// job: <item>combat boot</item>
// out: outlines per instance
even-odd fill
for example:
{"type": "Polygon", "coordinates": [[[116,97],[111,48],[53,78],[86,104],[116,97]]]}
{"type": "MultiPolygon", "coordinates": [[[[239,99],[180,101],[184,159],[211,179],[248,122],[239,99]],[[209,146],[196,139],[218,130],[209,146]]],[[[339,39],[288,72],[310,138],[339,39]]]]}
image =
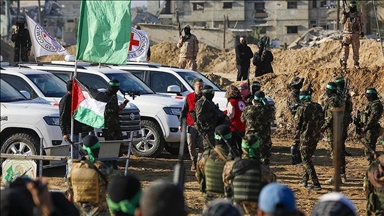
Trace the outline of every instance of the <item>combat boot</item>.
{"type": "Polygon", "coordinates": [[[194,171],[192,172],[196,171],[197,161],[197,157],[194,157],[192,161],[191,167],[191,171],[194,171]]]}
{"type": "Polygon", "coordinates": [[[341,181],[344,185],[347,181],[347,179],[346,174],[341,174],[341,181]]]}
{"type": "Polygon", "coordinates": [[[359,62],[355,62],[354,65],[355,69],[360,69],[359,62]]]}

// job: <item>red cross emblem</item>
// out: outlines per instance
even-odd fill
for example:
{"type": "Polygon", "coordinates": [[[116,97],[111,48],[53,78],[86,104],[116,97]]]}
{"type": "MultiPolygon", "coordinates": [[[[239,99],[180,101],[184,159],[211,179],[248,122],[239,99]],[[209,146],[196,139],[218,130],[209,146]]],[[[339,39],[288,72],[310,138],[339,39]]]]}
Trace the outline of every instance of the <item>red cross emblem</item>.
{"type": "Polygon", "coordinates": [[[132,32],[131,33],[131,39],[129,47],[129,51],[133,50],[132,49],[132,46],[139,46],[140,44],[140,40],[135,40],[134,37],[135,34],[132,32]]]}

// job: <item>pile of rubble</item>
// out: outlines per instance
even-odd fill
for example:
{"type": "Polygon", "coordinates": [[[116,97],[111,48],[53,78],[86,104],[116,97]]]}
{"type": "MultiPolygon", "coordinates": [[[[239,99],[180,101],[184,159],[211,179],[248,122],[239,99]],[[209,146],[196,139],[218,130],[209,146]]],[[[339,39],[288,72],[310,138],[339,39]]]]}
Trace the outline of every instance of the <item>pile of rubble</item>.
{"type": "Polygon", "coordinates": [[[341,40],[342,38],[342,33],[341,31],[333,30],[328,30],[321,27],[316,27],[310,29],[297,39],[293,42],[286,48],[291,49],[297,49],[303,47],[308,47],[317,46],[322,43],[327,41],[334,40],[341,40]]]}

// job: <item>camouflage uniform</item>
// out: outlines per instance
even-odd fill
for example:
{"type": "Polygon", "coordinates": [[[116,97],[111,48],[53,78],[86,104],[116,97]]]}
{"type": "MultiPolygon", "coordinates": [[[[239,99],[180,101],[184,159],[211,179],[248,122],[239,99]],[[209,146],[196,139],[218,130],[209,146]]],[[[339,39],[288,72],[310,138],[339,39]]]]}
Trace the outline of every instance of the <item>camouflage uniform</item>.
{"type": "Polygon", "coordinates": [[[113,95],[112,94],[110,101],[106,104],[104,116],[105,116],[105,125],[104,134],[105,140],[121,140],[123,139],[122,135],[122,131],[120,126],[119,113],[119,106],[117,98],[117,94],[113,95]]]}
{"type": "Polygon", "coordinates": [[[196,103],[195,108],[196,121],[195,121],[194,125],[196,129],[199,133],[204,133],[200,135],[203,137],[203,146],[205,150],[210,148],[214,145],[215,141],[214,136],[214,132],[217,125],[218,125],[219,117],[214,111],[212,107],[213,106],[214,106],[212,101],[207,100],[203,95],[196,103]]]}
{"type": "MultiPolygon", "coordinates": [[[[89,203],[91,202],[84,203],[74,202],[75,206],[79,209],[81,216],[106,216],[111,215],[106,200],[106,193],[107,195],[106,188],[107,183],[104,179],[99,173],[98,179],[99,185],[99,203],[89,203]]],[[[76,161],[79,163],[88,163],[90,168],[88,169],[92,169],[91,167],[92,165],[100,171],[104,176],[109,183],[114,176],[122,175],[118,171],[113,169],[112,166],[96,160],[93,164],[88,160],[83,160],[81,161],[76,161]]],[[[67,191],[69,195],[73,196],[74,192],[74,187],[78,188],[78,190],[81,190],[82,185],[72,185],[72,170],[73,164],[70,168],[67,180],[68,187],[68,191],[67,191]]],[[[84,191],[85,195],[88,192],[84,191]]],[[[73,162],[76,163],[75,159],[73,162]]],[[[92,194],[87,195],[91,196],[92,194]]],[[[74,199],[75,201],[75,196],[74,199]]]]}
{"type": "Polygon", "coordinates": [[[345,105],[343,121],[343,127],[342,146],[342,152],[346,154],[346,148],[345,144],[346,140],[348,137],[348,128],[350,124],[352,121],[352,115],[353,105],[351,96],[348,94],[347,94],[345,99],[345,105]]]}
{"type": "Polygon", "coordinates": [[[364,19],[362,13],[358,11],[357,11],[353,13],[349,12],[347,14],[343,14],[340,22],[343,26],[343,41],[342,39],[343,52],[341,62],[342,67],[346,67],[347,62],[349,54],[349,45],[352,44],[353,54],[354,65],[359,68],[359,55],[360,39],[359,39],[361,32],[365,32],[364,19]]]}
{"type": "Polygon", "coordinates": [[[258,136],[261,140],[260,145],[260,157],[264,165],[269,165],[269,160],[271,156],[271,152],[270,151],[272,146],[271,135],[270,123],[273,119],[273,109],[269,105],[265,105],[260,102],[255,101],[255,105],[251,105],[246,107],[243,112],[241,116],[241,121],[246,123],[246,134],[254,134],[258,136]]]}
{"type": "MultiPolygon", "coordinates": [[[[343,99],[337,94],[333,94],[332,96],[327,99],[324,109],[324,119],[325,119],[323,128],[324,127],[327,133],[327,138],[329,145],[329,149],[331,157],[332,159],[333,157],[333,115],[331,110],[334,108],[345,108],[345,103],[343,99]]],[[[345,174],[345,169],[346,163],[344,154],[341,154],[341,174],[345,174]]]]}
{"type": "MultiPolygon", "coordinates": [[[[376,144],[377,140],[380,135],[380,131],[381,125],[380,127],[379,121],[383,114],[383,105],[379,99],[377,99],[368,103],[365,107],[362,114],[361,115],[361,121],[363,125],[363,126],[362,130],[365,135],[363,141],[374,150],[376,150],[376,144]]],[[[373,161],[373,156],[370,152],[369,154],[366,148],[366,155],[368,155],[368,159],[370,162],[373,161]]]]}
{"type": "Polygon", "coordinates": [[[15,33],[13,33],[11,37],[11,41],[15,43],[14,50],[14,62],[20,62],[20,56],[22,62],[28,62],[28,52],[32,51],[31,50],[31,47],[32,45],[28,29],[26,29],[25,30],[24,25],[23,23],[21,29],[19,29],[17,34],[15,33]]]}
{"type": "Polygon", "coordinates": [[[276,176],[271,169],[267,166],[261,165],[259,161],[252,159],[237,159],[234,161],[228,161],[225,165],[223,171],[223,177],[225,192],[227,198],[233,198],[235,205],[243,209],[244,213],[250,215],[257,215],[258,203],[258,199],[259,193],[264,186],[269,183],[276,181],[276,176]],[[241,169],[245,167],[248,169],[241,169]]]}
{"type": "Polygon", "coordinates": [[[198,161],[197,168],[195,175],[198,182],[200,186],[200,191],[202,192],[204,200],[204,208],[209,205],[210,201],[219,198],[224,198],[224,185],[222,177],[222,174],[224,166],[227,161],[227,157],[229,153],[229,149],[225,146],[217,145],[214,149],[210,150],[209,155],[205,155],[198,161]]]}
{"type": "Polygon", "coordinates": [[[317,103],[313,102],[309,99],[306,99],[303,104],[303,105],[298,108],[295,116],[297,131],[299,131],[300,137],[300,149],[303,165],[303,170],[302,181],[306,184],[310,177],[312,179],[313,185],[320,185],[317,176],[312,160],[312,157],[316,149],[318,141],[320,140],[321,133],[320,130],[323,124],[324,119],[323,112],[321,105],[317,103]]]}
{"type": "Polygon", "coordinates": [[[196,71],[197,69],[196,59],[198,51],[199,51],[198,40],[196,36],[192,34],[188,35],[187,37],[187,35],[180,38],[177,44],[177,47],[180,48],[179,68],[185,69],[187,67],[188,69],[196,71]]]}
{"type": "Polygon", "coordinates": [[[373,215],[384,215],[384,174],[383,170],[384,162],[384,156],[382,155],[372,162],[369,167],[366,173],[364,184],[364,190],[366,195],[367,201],[367,208],[366,206],[368,216],[373,215]]]}

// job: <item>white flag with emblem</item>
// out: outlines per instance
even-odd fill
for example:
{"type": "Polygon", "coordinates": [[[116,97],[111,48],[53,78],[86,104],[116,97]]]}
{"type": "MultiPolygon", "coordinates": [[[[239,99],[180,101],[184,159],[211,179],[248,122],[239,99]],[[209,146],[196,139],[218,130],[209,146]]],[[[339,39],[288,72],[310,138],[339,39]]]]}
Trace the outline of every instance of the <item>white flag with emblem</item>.
{"type": "Polygon", "coordinates": [[[28,16],[26,14],[28,28],[33,49],[34,53],[36,57],[51,55],[70,55],[68,51],[60,44],[40,25],[28,16]]]}
{"type": "Polygon", "coordinates": [[[147,61],[147,54],[149,47],[150,44],[148,35],[145,31],[132,28],[131,33],[131,40],[130,40],[128,56],[127,61],[138,61],[140,62],[147,61]]]}

